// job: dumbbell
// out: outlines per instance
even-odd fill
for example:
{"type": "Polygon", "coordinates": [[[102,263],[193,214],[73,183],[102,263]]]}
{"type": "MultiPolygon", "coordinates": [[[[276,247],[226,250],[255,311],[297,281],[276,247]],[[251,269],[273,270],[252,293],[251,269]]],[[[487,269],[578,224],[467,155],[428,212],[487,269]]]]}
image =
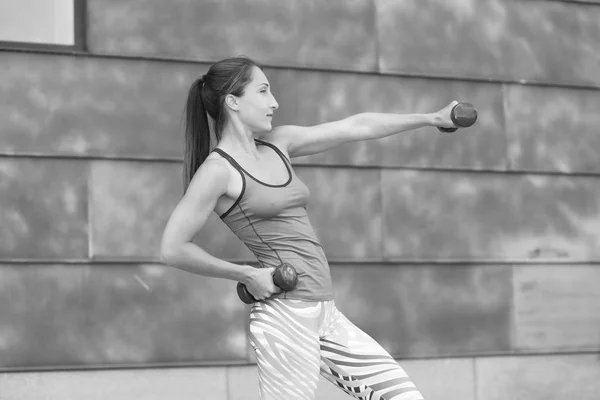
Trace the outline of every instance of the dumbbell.
{"type": "Polygon", "coordinates": [[[472,126],[477,120],[477,112],[472,104],[468,103],[461,103],[463,102],[457,104],[452,108],[451,113],[451,119],[457,127],[449,128],[442,127],[438,127],[439,130],[443,132],[455,132],[459,127],[463,128],[472,126]]]}
{"type": "MultiPolygon", "coordinates": [[[[274,284],[284,291],[288,291],[292,290],[296,287],[298,280],[298,276],[294,267],[288,263],[284,263],[278,266],[277,266],[273,274],[273,280],[274,284]]],[[[251,304],[257,301],[247,289],[245,285],[238,281],[237,288],[237,292],[240,299],[246,304],[251,304]]]]}

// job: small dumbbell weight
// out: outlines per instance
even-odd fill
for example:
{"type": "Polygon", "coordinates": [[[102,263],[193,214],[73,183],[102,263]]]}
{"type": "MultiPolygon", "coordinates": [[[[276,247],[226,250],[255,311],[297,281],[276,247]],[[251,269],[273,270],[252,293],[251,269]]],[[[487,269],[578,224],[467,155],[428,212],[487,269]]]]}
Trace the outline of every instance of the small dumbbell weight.
{"type": "MultiPolygon", "coordinates": [[[[275,268],[273,275],[273,280],[274,284],[284,291],[288,291],[292,290],[296,287],[298,280],[298,276],[294,267],[287,263],[283,263],[275,268]]],[[[246,304],[251,304],[257,301],[250,293],[245,285],[238,281],[237,288],[237,292],[240,299],[246,304]]]]}
{"type": "Polygon", "coordinates": [[[452,109],[450,114],[452,122],[457,126],[452,128],[438,127],[439,130],[443,132],[454,132],[459,128],[457,127],[463,128],[472,126],[477,120],[478,115],[473,105],[469,103],[464,103],[462,102],[455,105],[452,109]]]}

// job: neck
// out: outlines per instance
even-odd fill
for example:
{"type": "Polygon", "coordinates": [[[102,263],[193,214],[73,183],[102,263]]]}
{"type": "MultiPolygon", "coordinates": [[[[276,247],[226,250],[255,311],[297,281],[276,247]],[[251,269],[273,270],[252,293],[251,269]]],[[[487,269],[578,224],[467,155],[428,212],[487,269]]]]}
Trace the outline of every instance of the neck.
{"type": "Polygon", "coordinates": [[[224,128],[222,134],[221,139],[219,144],[227,149],[230,153],[245,156],[249,156],[254,158],[258,158],[258,151],[254,139],[254,133],[237,120],[231,120],[224,128]]]}

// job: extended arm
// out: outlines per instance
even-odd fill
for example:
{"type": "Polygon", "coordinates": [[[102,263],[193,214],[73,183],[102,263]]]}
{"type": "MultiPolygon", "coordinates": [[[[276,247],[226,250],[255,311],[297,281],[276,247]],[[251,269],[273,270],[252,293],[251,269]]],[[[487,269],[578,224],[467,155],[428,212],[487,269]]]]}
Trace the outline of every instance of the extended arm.
{"type": "Polygon", "coordinates": [[[427,126],[453,127],[454,125],[450,118],[450,110],[458,102],[453,102],[445,108],[435,113],[404,114],[382,113],[364,113],[356,114],[342,120],[309,127],[293,126],[283,126],[274,128],[265,139],[276,143],[287,151],[291,158],[318,153],[348,142],[383,138],[395,134],[427,126]]]}

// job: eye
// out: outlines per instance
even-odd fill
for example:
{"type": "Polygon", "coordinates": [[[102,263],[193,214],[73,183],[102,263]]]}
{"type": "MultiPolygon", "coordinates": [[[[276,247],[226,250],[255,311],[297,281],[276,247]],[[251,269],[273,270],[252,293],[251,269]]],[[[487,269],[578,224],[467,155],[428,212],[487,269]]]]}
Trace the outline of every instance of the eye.
{"type": "Polygon", "coordinates": [[[261,89],[260,91],[261,93],[265,93],[268,91],[265,89],[261,89]]]}

